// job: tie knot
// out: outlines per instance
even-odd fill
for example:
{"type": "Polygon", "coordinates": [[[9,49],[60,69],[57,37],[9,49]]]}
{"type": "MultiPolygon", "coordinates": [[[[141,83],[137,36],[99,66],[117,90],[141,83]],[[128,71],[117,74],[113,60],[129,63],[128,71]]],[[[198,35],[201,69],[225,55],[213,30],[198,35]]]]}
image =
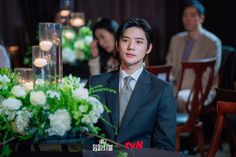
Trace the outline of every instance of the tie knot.
{"type": "Polygon", "coordinates": [[[125,84],[128,85],[129,85],[133,78],[131,76],[127,76],[126,78],[125,76],[125,84]]]}

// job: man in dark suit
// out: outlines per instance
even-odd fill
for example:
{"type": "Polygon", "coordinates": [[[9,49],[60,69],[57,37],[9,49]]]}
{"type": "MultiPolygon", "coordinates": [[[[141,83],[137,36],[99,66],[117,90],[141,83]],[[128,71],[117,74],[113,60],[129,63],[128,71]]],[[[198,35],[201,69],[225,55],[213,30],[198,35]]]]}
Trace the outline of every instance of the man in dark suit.
{"type": "Polygon", "coordinates": [[[176,117],[176,105],[173,93],[173,89],[171,85],[159,79],[150,73],[144,68],[143,63],[145,56],[151,52],[152,47],[152,43],[150,27],[146,20],[137,18],[133,18],[123,22],[118,29],[116,35],[116,47],[118,51],[121,62],[120,68],[119,70],[91,77],[88,82],[90,86],[102,85],[106,88],[114,89],[117,91],[116,94],[109,92],[99,92],[97,93],[102,103],[106,104],[111,111],[110,113],[103,112],[103,118],[109,123],[114,126],[109,125],[104,121],[100,120],[99,125],[108,137],[109,138],[123,144],[127,142],[133,143],[137,141],[142,141],[144,147],[154,147],[160,149],[170,150],[175,151],[176,117]]]}

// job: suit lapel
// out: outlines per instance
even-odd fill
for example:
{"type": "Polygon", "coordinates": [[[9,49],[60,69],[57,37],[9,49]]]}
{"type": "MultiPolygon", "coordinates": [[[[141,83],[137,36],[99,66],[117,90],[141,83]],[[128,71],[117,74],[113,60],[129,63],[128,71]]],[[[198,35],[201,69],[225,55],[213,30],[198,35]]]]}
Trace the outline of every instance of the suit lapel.
{"type": "Polygon", "coordinates": [[[127,107],[126,113],[125,113],[121,128],[120,127],[120,131],[126,127],[129,122],[133,117],[136,112],[140,106],[142,104],[143,104],[144,99],[147,99],[147,93],[149,92],[150,88],[150,86],[148,85],[150,82],[150,78],[148,73],[145,68],[137,81],[136,85],[133,91],[127,107]]]}
{"type": "Polygon", "coordinates": [[[114,73],[113,73],[109,79],[107,80],[108,86],[108,88],[117,90],[115,94],[110,92],[106,92],[106,96],[107,106],[110,108],[111,112],[110,116],[113,124],[118,130],[119,118],[119,103],[118,105],[119,99],[119,71],[118,71],[114,73]]]}

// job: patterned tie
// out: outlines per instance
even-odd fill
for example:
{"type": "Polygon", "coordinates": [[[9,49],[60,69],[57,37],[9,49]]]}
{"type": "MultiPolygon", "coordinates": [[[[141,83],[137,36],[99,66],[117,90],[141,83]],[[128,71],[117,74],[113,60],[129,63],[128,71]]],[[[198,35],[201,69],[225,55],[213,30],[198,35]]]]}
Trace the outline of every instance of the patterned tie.
{"type": "Polygon", "coordinates": [[[121,126],[121,123],[123,119],[125,113],[129,100],[132,93],[132,90],[130,86],[130,83],[133,78],[130,76],[126,76],[128,77],[124,78],[124,85],[122,89],[120,100],[120,111],[119,122],[121,126]]]}

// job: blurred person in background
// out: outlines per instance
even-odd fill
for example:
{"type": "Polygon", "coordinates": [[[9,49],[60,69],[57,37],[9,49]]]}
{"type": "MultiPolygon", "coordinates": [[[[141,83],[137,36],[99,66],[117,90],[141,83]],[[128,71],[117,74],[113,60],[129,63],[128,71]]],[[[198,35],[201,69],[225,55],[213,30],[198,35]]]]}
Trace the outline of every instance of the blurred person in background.
{"type": "Polygon", "coordinates": [[[118,27],[119,26],[117,22],[113,20],[107,18],[103,18],[100,20],[94,25],[93,30],[94,39],[95,39],[91,44],[91,58],[89,62],[90,74],[94,75],[115,70],[119,68],[119,60],[115,52],[116,51],[115,46],[115,34],[118,27]]]}

